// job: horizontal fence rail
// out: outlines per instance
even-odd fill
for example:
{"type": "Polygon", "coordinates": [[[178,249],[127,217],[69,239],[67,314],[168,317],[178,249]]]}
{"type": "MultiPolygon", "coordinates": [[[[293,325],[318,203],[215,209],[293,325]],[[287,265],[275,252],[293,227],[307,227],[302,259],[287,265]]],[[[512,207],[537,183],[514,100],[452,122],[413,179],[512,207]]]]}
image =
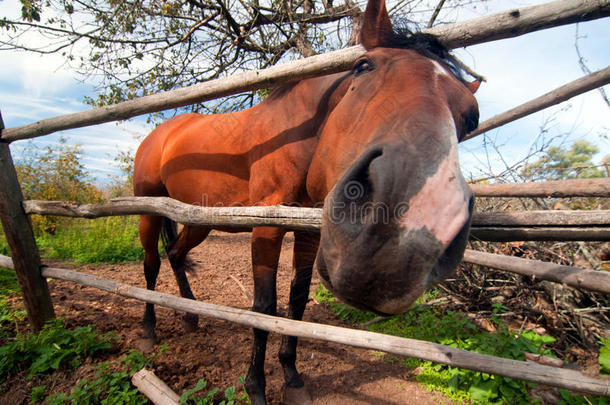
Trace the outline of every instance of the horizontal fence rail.
{"type": "Polygon", "coordinates": [[[610,227],[524,227],[520,228],[516,227],[471,227],[470,234],[470,239],[475,240],[491,242],[535,241],[587,241],[592,242],[597,241],[601,242],[610,241],[610,227]]]}
{"type": "Polygon", "coordinates": [[[552,198],[575,197],[610,197],[610,178],[597,178],[595,179],[581,179],[559,180],[540,182],[517,183],[475,184],[469,184],[476,197],[520,197],[543,198],[554,197],[552,198]]]}
{"type": "MultiPolygon", "coordinates": [[[[475,353],[439,344],[411,339],[391,336],[378,333],[287,319],[235,308],[181,298],[169,294],[156,292],[88,274],[60,268],[42,267],[42,275],[46,277],[65,280],[96,288],[126,297],[177,310],[232,322],[248,327],[261,329],[280,334],[325,341],[415,358],[467,369],[569,389],[575,391],[597,395],[610,396],[610,380],[606,380],[588,377],[577,371],[475,353]]],[[[0,255],[0,265],[5,266],[11,259],[0,255]]]]}
{"type": "MultiPolygon", "coordinates": [[[[78,204],[69,202],[29,200],[22,203],[26,213],[75,217],[94,218],[106,216],[149,214],[164,216],[186,225],[242,229],[247,230],[257,226],[276,226],[290,229],[316,231],[320,228],[322,221],[322,210],[318,208],[311,208],[280,206],[231,207],[204,207],[182,203],[167,197],[125,197],[98,204],[78,204]]],[[[539,211],[517,212],[478,212],[473,215],[471,238],[484,241],[561,240],[603,241],[610,240],[610,210],[598,211],[539,211]]]]}
{"type": "Polygon", "coordinates": [[[74,217],[94,218],[110,216],[148,214],[164,216],[182,224],[196,226],[216,226],[240,228],[250,228],[258,226],[275,226],[301,230],[318,231],[321,225],[321,209],[283,206],[221,207],[204,207],[187,204],[168,197],[125,197],[113,199],[109,202],[96,204],[81,204],[59,201],[51,201],[29,200],[23,202],[25,213],[74,217]]]}
{"type": "Polygon", "coordinates": [[[610,293],[610,273],[601,271],[557,264],[534,260],[503,255],[495,254],[467,249],[464,254],[463,261],[469,263],[511,272],[526,276],[534,277],[538,279],[556,282],[576,288],[603,293],[610,293]]]}
{"type": "MultiPolygon", "coordinates": [[[[175,90],[168,91],[82,112],[45,119],[28,125],[4,129],[0,138],[9,142],[50,134],[57,131],[76,128],[129,118],[140,115],[188,105],[242,92],[272,87],[287,82],[325,74],[347,70],[364,51],[362,47],[356,46],[264,69],[240,73],[226,78],[222,78],[175,90]]],[[[560,0],[554,2],[502,12],[458,23],[435,27],[424,31],[436,35],[448,48],[454,48],[522,35],[531,32],[552,27],[610,16],[610,0],[560,0]]]]}
{"type": "Polygon", "coordinates": [[[561,103],[580,94],[587,92],[610,83],[610,66],[571,82],[552,91],[514,108],[503,113],[497,115],[479,124],[476,130],[472,131],[463,138],[462,141],[468,140],[493,129],[497,128],[506,124],[547,108],[561,103]]]}

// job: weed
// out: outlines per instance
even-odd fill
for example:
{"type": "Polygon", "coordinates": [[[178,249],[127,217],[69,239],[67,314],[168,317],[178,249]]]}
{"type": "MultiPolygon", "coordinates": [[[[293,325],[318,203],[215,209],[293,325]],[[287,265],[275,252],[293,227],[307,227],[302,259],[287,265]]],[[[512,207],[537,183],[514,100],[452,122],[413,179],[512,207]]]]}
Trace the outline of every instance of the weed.
{"type": "Polygon", "coordinates": [[[31,401],[35,403],[37,402],[41,402],[44,400],[45,396],[46,385],[41,385],[43,386],[37,386],[32,388],[31,395],[31,401]]]}
{"type": "Polygon", "coordinates": [[[13,327],[16,323],[24,320],[27,316],[25,311],[16,309],[8,302],[4,299],[0,297],[0,339],[9,338],[14,337],[14,331],[13,327]]]}
{"type": "Polygon", "coordinates": [[[85,358],[94,356],[100,352],[107,350],[111,347],[115,337],[109,334],[101,334],[89,326],[85,327],[79,327],[74,330],[65,329],[61,318],[48,322],[39,333],[26,335],[18,334],[14,340],[5,345],[0,347],[0,382],[9,376],[27,370],[29,378],[37,374],[47,373],[57,369],[64,364],[69,364],[72,368],[80,365],[85,358]]]}
{"type": "Polygon", "coordinates": [[[228,387],[224,392],[224,400],[215,403],[214,398],[220,389],[214,388],[205,393],[205,396],[197,396],[196,394],[204,390],[207,386],[207,382],[201,379],[197,382],[196,386],[184,392],[180,398],[180,404],[209,405],[216,403],[219,405],[233,405],[239,402],[248,402],[249,399],[243,388],[245,380],[245,376],[241,376],[238,381],[238,386],[242,388],[241,392],[238,396],[236,386],[228,387]]]}
{"type": "Polygon", "coordinates": [[[77,404],[124,405],[139,405],[149,402],[131,383],[131,376],[144,367],[151,367],[155,358],[166,350],[166,346],[162,346],[157,353],[146,357],[142,352],[133,349],[120,359],[120,366],[118,370],[108,362],[99,363],[96,367],[96,371],[92,381],[85,379],[79,381],[69,394],[61,393],[51,395],[47,400],[47,405],[77,404]]]}

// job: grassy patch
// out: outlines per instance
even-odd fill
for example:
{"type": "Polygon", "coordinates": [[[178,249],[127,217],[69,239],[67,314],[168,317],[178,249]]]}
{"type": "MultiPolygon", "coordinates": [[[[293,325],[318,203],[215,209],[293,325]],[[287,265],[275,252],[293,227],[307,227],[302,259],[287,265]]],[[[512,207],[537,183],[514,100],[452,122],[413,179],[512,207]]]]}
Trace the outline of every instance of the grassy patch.
{"type": "Polygon", "coordinates": [[[38,334],[18,334],[15,339],[0,347],[0,382],[8,377],[24,371],[28,371],[28,378],[38,374],[50,373],[64,365],[78,367],[86,357],[92,357],[110,348],[114,339],[114,335],[102,334],[90,327],[79,327],[73,330],[64,329],[63,320],[54,320],[48,323],[38,334]]]}
{"type": "MultiPolygon", "coordinates": [[[[368,326],[369,330],[386,334],[438,343],[474,352],[513,359],[522,360],[525,352],[542,354],[548,356],[554,356],[546,346],[556,340],[550,336],[542,336],[530,331],[519,332],[510,329],[507,324],[497,317],[489,319],[497,328],[496,334],[482,331],[469,321],[465,315],[451,311],[443,311],[420,303],[405,313],[368,326]]],[[[404,365],[413,368],[420,368],[416,379],[429,389],[442,392],[448,397],[459,402],[529,404],[538,401],[529,396],[528,389],[534,385],[528,382],[457,368],[411,358],[403,361],[404,365]]],[[[343,321],[354,324],[361,324],[376,317],[372,314],[364,313],[339,302],[324,288],[320,286],[313,294],[319,302],[327,304],[343,321]]],[[[586,398],[574,396],[562,389],[563,403],[578,403],[582,400],[600,404],[607,403],[605,398],[586,398]]]]}
{"type": "Polygon", "coordinates": [[[81,263],[101,263],[105,262],[114,263],[128,261],[138,261],[143,259],[144,253],[139,241],[138,232],[138,218],[133,216],[125,217],[109,217],[92,220],[76,219],[57,229],[54,235],[44,233],[37,237],[37,242],[44,257],[66,260],[71,260],[81,263]]]}

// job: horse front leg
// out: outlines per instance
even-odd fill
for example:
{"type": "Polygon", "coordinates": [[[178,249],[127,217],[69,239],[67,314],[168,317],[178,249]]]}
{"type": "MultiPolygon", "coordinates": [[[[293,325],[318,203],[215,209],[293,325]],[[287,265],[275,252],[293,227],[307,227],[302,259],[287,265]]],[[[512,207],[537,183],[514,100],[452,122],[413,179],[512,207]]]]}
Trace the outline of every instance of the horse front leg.
{"type": "MultiPolygon", "coordinates": [[[[277,306],[276,283],[277,268],[280,254],[282,241],[285,231],[278,228],[264,227],[253,228],[252,237],[252,257],[254,284],[254,296],[253,311],[270,315],[276,315],[277,306]]],[[[245,383],[246,390],[253,405],[261,405],[266,404],[265,390],[266,386],[264,371],[264,365],[268,331],[253,329],[254,339],[250,363],[245,383]]]]}
{"type": "MultiPolygon", "coordinates": [[[[319,235],[306,232],[295,232],[295,241],[293,255],[293,262],[294,274],[290,290],[289,311],[288,315],[290,319],[301,320],[308,300],[312,274],[312,270],[319,244],[319,235]]],[[[291,336],[283,336],[278,356],[284,372],[285,384],[283,398],[284,404],[306,404],[311,402],[311,397],[305,386],[304,382],[296,368],[297,337],[291,336]]]]}

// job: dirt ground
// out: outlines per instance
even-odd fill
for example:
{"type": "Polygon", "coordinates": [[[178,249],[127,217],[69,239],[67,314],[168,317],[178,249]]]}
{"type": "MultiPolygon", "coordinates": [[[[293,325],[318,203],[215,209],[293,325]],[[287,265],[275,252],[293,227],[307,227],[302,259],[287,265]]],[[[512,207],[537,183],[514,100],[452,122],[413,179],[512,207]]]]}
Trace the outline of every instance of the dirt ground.
{"type": "MultiPolygon", "coordinates": [[[[416,383],[413,371],[397,364],[389,362],[377,353],[330,343],[301,339],[299,343],[297,366],[302,373],[315,404],[434,404],[451,402],[438,393],[430,393],[416,383]]],[[[208,387],[219,387],[222,393],[228,386],[237,386],[238,378],[246,373],[251,348],[252,334],[250,329],[228,322],[200,317],[198,332],[185,333],[180,320],[181,314],[173,310],[157,307],[157,333],[161,344],[167,344],[169,349],[155,360],[155,373],[178,393],[194,386],[199,378],[208,381],[208,387]]],[[[252,286],[249,234],[228,234],[216,232],[190,254],[196,265],[196,273],[190,275],[191,287],[198,300],[240,308],[249,309],[251,304],[240,284],[250,293],[252,286]]],[[[136,349],[141,328],[140,323],[144,308],[143,303],[68,282],[52,280],[50,286],[57,316],[65,318],[70,326],[91,324],[103,331],[115,331],[122,337],[117,353],[112,357],[119,357],[130,349],[136,349]]],[[[142,287],[146,287],[140,262],[116,265],[80,266],[78,270],[142,287]]],[[[270,334],[266,361],[267,397],[270,404],[280,404],[283,379],[277,356],[280,338],[277,334],[270,334]]],[[[278,272],[278,310],[281,315],[286,313],[291,272],[293,238],[290,233],[285,239],[278,272]]],[[[341,325],[334,315],[322,305],[310,300],[303,320],[319,323],[341,325]]],[[[28,395],[34,382],[19,384],[13,380],[8,391],[0,395],[0,403],[28,403],[28,395]]],[[[178,294],[178,290],[169,264],[164,259],[156,291],[178,294]]],[[[56,380],[54,391],[64,390],[75,384],[79,374],[87,374],[86,365],[74,375],[67,373],[56,380]]],[[[312,291],[318,284],[317,274],[313,274],[312,291]]]]}

